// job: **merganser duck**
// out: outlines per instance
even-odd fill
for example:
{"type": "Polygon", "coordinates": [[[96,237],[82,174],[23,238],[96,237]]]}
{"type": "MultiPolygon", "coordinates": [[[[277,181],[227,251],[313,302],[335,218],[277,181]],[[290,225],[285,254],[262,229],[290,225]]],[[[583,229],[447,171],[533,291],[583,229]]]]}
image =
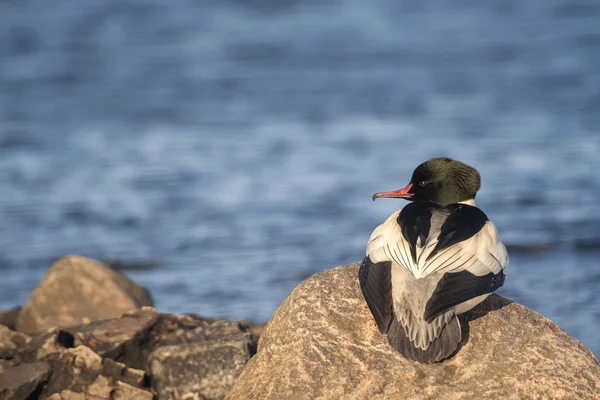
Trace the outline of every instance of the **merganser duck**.
{"type": "Polygon", "coordinates": [[[433,158],[415,168],[409,185],[397,191],[376,193],[372,198],[402,198],[412,202],[393,214],[373,231],[366,249],[366,256],[360,266],[359,279],[363,295],[374,317],[380,332],[387,335],[388,342],[406,358],[425,363],[439,362],[452,356],[457,350],[461,341],[461,328],[457,315],[470,310],[503,285],[509,260],[507,252],[494,225],[476,205],[474,199],[480,187],[480,175],[476,169],[450,158],[433,158]]]}

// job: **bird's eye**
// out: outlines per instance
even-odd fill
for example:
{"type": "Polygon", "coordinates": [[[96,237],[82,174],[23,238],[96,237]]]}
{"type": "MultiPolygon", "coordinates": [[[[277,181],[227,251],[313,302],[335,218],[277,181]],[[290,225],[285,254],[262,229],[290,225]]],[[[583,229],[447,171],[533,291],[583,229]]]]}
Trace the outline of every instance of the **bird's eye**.
{"type": "Polygon", "coordinates": [[[426,184],[426,182],[424,181],[420,181],[419,184],[419,186],[424,187],[426,184]]]}

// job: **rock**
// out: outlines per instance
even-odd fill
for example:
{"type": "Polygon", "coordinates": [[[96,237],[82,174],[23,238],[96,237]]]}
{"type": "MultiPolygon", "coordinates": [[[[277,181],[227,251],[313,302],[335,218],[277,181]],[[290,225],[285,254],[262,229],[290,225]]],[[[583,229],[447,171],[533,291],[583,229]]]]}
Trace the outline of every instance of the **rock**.
{"type": "Polygon", "coordinates": [[[29,335],[0,326],[0,376],[4,385],[0,400],[18,398],[65,400],[100,399],[222,399],[230,389],[245,364],[255,351],[256,342],[248,326],[235,322],[204,318],[192,314],[184,315],[161,314],[152,307],[132,308],[118,317],[60,328],[55,326],[29,335]]]}
{"type": "Polygon", "coordinates": [[[42,333],[32,337],[27,343],[19,348],[18,355],[17,357],[19,361],[24,362],[42,361],[52,356],[56,355],[63,350],[68,348],[72,348],[74,344],[74,339],[72,334],[61,330],[56,327],[53,327],[42,333]]]}
{"type": "Polygon", "coordinates": [[[88,323],[94,321],[118,317],[124,312],[144,306],[152,306],[152,300],[148,292],[143,288],[135,284],[122,274],[97,261],[78,256],[68,256],[54,263],[49,269],[45,277],[35,290],[19,314],[16,325],[17,330],[28,333],[36,332],[55,326],[62,328],[70,327],[88,323]]]}
{"type": "Polygon", "coordinates": [[[47,380],[50,370],[48,364],[44,362],[31,363],[23,364],[7,369],[0,374],[0,399],[13,400],[22,400],[38,398],[37,394],[41,391],[41,387],[47,380]]]}
{"type": "Polygon", "coordinates": [[[387,343],[385,336],[379,333],[361,293],[357,277],[358,262],[316,274],[298,285],[273,315],[261,337],[258,353],[249,361],[228,395],[227,399],[338,399],[342,398],[365,399],[600,399],[600,362],[589,350],[548,319],[500,296],[494,295],[462,317],[465,343],[454,357],[439,364],[421,364],[405,359],[387,343]]]}
{"type": "Polygon", "coordinates": [[[144,369],[147,357],[145,347],[149,339],[150,329],[159,321],[160,313],[152,307],[144,307],[124,314],[119,318],[93,322],[75,331],[75,344],[88,346],[100,355],[123,363],[133,368],[144,369]]]}
{"type": "MultiPolygon", "coordinates": [[[[241,327],[239,323],[200,318],[194,315],[177,316],[169,314],[160,314],[153,308],[145,307],[125,314],[120,318],[94,322],[72,331],[75,337],[75,344],[88,346],[101,356],[117,361],[128,367],[148,371],[152,376],[153,386],[161,399],[177,398],[197,395],[201,398],[220,399],[224,397],[243,367],[254,351],[256,343],[251,333],[241,327]]],[[[137,375],[137,382],[147,378],[142,375],[137,375]]],[[[127,384],[132,381],[120,379],[127,384]]]]}
{"type": "Polygon", "coordinates": [[[19,314],[20,315],[21,308],[20,306],[6,311],[0,312],[0,325],[3,325],[13,330],[16,330],[16,322],[18,318],[19,314]]]}
{"type": "Polygon", "coordinates": [[[10,360],[0,359],[0,373],[1,375],[4,371],[9,369],[19,364],[18,363],[16,360],[10,360]]]}
{"type": "Polygon", "coordinates": [[[102,360],[102,375],[117,378],[122,382],[132,386],[140,388],[145,387],[149,387],[149,378],[144,371],[130,368],[129,369],[126,365],[107,358],[102,360]]]}
{"type": "MultiPolygon", "coordinates": [[[[89,386],[96,382],[102,371],[102,357],[95,353],[90,349],[84,346],[78,346],[78,347],[67,350],[60,354],[53,367],[53,373],[48,384],[47,390],[47,394],[60,393],[61,391],[68,390],[75,387],[82,388],[89,386]]],[[[80,392],[84,390],[76,390],[80,392]]]]}
{"type": "Polygon", "coordinates": [[[152,400],[153,396],[151,392],[138,389],[119,381],[112,383],[105,377],[99,376],[92,384],[75,390],[68,389],[43,398],[47,400],[133,400],[152,400]]]}
{"type": "Polygon", "coordinates": [[[132,368],[145,369],[150,355],[153,351],[162,346],[221,340],[237,340],[237,335],[243,334],[248,341],[251,349],[255,347],[254,337],[237,323],[202,318],[194,315],[185,315],[177,316],[170,314],[161,314],[155,309],[148,307],[143,308],[126,313],[119,318],[93,322],[87,325],[69,330],[75,335],[75,345],[84,345],[90,348],[100,355],[123,363],[132,368]]]}
{"type": "Polygon", "coordinates": [[[6,326],[0,325],[0,359],[11,359],[15,358],[19,350],[28,343],[31,339],[28,335],[13,331],[6,326]]]}
{"type": "Polygon", "coordinates": [[[85,388],[83,392],[69,390],[65,390],[59,393],[55,393],[43,399],[47,400],[132,400],[152,400],[153,396],[150,392],[142,391],[120,382],[116,382],[111,386],[104,377],[100,376],[97,381],[85,388]]]}
{"type": "Polygon", "coordinates": [[[125,366],[121,368],[117,365],[105,361],[90,349],[84,346],[79,346],[62,352],[54,364],[51,377],[45,390],[48,399],[58,400],[93,399],[131,399],[150,400],[154,397],[151,392],[140,387],[136,387],[124,381],[132,382],[131,376],[143,374],[141,371],[131,372],[125,366]],[[122,374],[126,376],[125,380],[122,374]]]}
{"type": "Polygon", "coordinates": [[[149,334],[145,352],[146,360],[150,354],[157,348],[164,345],[183,344],[193,342],[197,336],[197,333],[208,327],[217,320],[206,319],[193,315],[186,315],[178,316],[171,314],[162,314],[158,322],[151,330],[149,334]]]}
{"type": "Polygon", "coordinates": [[[256,340],[258,342],[263,331],[266,326],[266,323],[255,323],[242,319],[241,319],[237,321],[243,329],[250,331],[256,340]]]}
{"type": "Polygon", "coordinates": [[[235,380],[252,354],[254,343],[251,333],[241,330],[239,324],[225,321],[217,321],[206,327],[199,327],[191,331],[177,332],[163,338],[161,345],[151,354],[149,361],[153,387],[158,394],[159,398],[164,400],[185,398],[214,399],[223,399],[232,386],[235,380]]]}

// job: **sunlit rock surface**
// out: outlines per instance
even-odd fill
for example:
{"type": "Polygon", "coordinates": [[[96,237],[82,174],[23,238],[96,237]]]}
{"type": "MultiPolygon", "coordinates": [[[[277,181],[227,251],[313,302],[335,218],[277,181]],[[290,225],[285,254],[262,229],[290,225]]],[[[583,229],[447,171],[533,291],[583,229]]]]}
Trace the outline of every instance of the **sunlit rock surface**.
{"type": "Polygon", "coordinates": [[[236,399],[417,399],[600,399],[600,363],[588,349],[547,318],[501,296],[493,295],[478,307],[461,317],[463,323],[464,345],[453,358],[438,364],[427,365],[409,361],[388,345],[386,337],[379,332],[361,293],[357,277],[358,263],[337,267],[315,275],[300,283],[273,315],[261,337],[258,352],[248,363],[227,398],[236,399]]]}

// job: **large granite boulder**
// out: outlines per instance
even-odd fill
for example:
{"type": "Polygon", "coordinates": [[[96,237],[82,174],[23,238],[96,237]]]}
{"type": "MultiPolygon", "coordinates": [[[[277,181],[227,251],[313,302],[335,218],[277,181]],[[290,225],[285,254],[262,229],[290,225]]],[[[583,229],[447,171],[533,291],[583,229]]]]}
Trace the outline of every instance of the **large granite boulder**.
{"type": "Polygon", "coordinates": [[[121,273],[100,262],[80,256],[68,256],[58,261],[52,265],[19,314],[16,323],[17,330],[28,333],[36,332],[56,326],[61,328],[85,324],[93,321],[118,317],[125,312],[139,307],[152,305],[152,300],[148,291],[134,283],[121,273]]]}
{"type": "Polygon", "coordinates": [[[454,357],[439,364],[421,364],[405,359],[387,343],[385,336],[380,334],[360,291],[358,280],[358,262],[316,274],[299,284],[273,315],[261,337],[258,352],[246,365],[227,398],[236,399],[484,399],[600,399],[600,362],[588,349],[548,319],[500,296],[494,295],[463,317],[464,345],[454,357]]]}

